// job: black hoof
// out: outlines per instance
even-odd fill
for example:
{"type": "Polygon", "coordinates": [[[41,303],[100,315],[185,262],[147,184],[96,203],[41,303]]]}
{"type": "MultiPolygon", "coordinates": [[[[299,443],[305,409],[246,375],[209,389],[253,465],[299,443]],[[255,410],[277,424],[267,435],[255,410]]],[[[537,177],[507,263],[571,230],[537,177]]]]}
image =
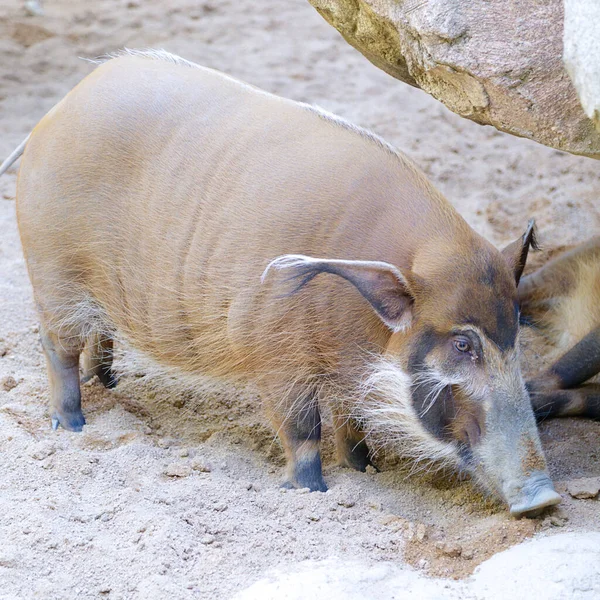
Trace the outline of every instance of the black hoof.
{"type": "Polygon", "coordinates": [[[361,472],[366,472],[367,466],[371,466],[379,471],[371,461],[369,457],[369,450],[367,444],[363,441],[352,444],[348,446],[348,450],[344,459],[341,464],[346,467],[354,469],[361,472]]]}
{"type": "Polygon", "coordinates": [[[322,478],[320,482],[314,482],[310,485],[295,484],[289,481],[285,481],[280,487],[283,489],[299,489],[308,488],[312,492],[318,491],[321,492],[325,492],[329,489],[322,478]]]}
{"type": "Polygon", "coordinates": [[[315,457],[309,460],[301,460],[296,463],[294,473],[295,485],[292,487],[303,488],[308,488],[311,492],[315,491],[326,492],[328,488],[325,483],[322,476],[321,460],[319,455],[316,455],[315,457]]]}
{"type": "Polygon", "coordinates": [[[81,432],[86,421],[81,410],[68,413],[63,413],[55,412],[52,416],[52,429],[56,430],[60,424],[65,430],[76,432],[81,432]]]}
{"type": "Polygon", "coordinates": [[[118,382],[118,380],[111,368],[105,369],[106,368],[101,368],[98,373],[98,378],[105,388],[110,389],[115,388],[118,382]]]}
{"type": "Polygon", "coordinates": [[[323,492],[323,493],[328,491],[328,488],[323,479],[321,478],[320,482],[315,482],[312,486],[308,486],[311,492],[323,492]]]}

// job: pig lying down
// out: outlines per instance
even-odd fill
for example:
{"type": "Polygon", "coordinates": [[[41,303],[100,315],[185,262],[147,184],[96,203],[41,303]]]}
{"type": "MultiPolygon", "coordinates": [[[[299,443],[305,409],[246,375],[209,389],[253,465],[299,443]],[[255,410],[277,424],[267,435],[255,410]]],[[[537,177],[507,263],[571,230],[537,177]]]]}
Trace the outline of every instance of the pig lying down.
{"type": "Polygon", "coordinates": [[[562,355],[552,366],[527,383],[530,393],[535,414],[540,419],[557,416],[581,416],[600,420],[600,383],[583,383],[600,373],[600,268],[600,237],[596,237],[553,259],[537,271],[522,279],[519,286],[519,296],[524,316],[531,325],[542,329],[546,337],[562,355]]]}
{"type": "Polygon", "coordinates": [[[3,167],[23,154],[17,189],[18,224],[41,324],[41,335],[50,380],[52,425],[79,432],[86,421],[81,410],[79,360],[83,352],[85,369],[112,387],[112,339],[116,332],[159,363],[188,372],[253,383],[258,388],[287,455],[287,486],[326,490],[320,460],[321,408],[326,402],[333,413],[338,459],[344,465],[363,471],[369,463],[368,435],[419,459],[431,459],[470,472],[488,491],[505,500],[514,516],[532,513],[561,501],[549,478],[529,398],[519,367],[517,287],[533,237],[532,227],[501,253],[475,233],[410,160],[376,136],[316,108],[281,98],[163,52],[129,52],[103,63],[43,118],[3,167]]]}

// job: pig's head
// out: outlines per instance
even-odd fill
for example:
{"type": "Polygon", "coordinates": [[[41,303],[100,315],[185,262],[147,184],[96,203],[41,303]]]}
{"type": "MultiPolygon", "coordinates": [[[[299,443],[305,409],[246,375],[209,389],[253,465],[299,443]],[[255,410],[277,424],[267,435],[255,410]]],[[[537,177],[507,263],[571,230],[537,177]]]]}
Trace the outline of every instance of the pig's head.
{"type": "Polygon", "coordinates": [[[437,241],[416,254],[409,271],[384,262],[317,259],[304,256],[288,255],[275,260],[270,266],[289,269],[301,287],[320,273],[331,273],[346,279],[358,289],[392,333],[382,358],[373,362],[362,386],[363,396],[356,409],[356,417],[379,438],[420,459],[440,459],[470,473],[488,490],[504,499],[515,516],[535,513],[560,501],[548,475],[535,421],[519,365],[519,312],[517,288],[533,238],[532,222],[525,234],[500,252],[479,237],[460,253],[451,239],[437,241]]]}

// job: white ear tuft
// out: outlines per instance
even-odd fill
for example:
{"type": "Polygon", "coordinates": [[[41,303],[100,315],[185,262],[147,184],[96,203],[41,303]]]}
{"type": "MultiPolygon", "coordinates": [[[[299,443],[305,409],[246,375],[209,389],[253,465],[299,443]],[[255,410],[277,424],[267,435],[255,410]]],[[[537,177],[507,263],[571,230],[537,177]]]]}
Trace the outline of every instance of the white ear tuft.
{"type": "Polygon", "coordinates": [[[297,267],[316,263],[321,259],[316,259],[305,255],[295,254],[286,254],[273,259],[266,267],[261,276],[261,283],[264,283],[270,269],[273,268],[278,270],[297,267]]]}

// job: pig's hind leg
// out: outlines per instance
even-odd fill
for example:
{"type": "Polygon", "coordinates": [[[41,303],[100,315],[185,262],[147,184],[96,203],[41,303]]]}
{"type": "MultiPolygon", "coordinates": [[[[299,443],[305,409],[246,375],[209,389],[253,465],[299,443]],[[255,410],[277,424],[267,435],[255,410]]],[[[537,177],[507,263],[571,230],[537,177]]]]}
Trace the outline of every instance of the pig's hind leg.
{"type": "Polygon", "coordinates": [[[61,337],[42,325],[40,329],[42,345],[46,361],[51,393],[51,416],[53,429],[57,429],[59,425],[70,431],[81,431],[85,422],[81,407],[81,401],[79,367],[79,358],[81,350],[80,340],[73,338],[61,337]]]}
{"type": "Polygon", "coordinates": [[[104,387],[111,389],[117,385],[117,378],[112,368],[113,360],[113,339],[105,334],[95,333],[88,338],[83,354],[83,375],[82,382],[88,381],[96,375],[104,387]]]}

